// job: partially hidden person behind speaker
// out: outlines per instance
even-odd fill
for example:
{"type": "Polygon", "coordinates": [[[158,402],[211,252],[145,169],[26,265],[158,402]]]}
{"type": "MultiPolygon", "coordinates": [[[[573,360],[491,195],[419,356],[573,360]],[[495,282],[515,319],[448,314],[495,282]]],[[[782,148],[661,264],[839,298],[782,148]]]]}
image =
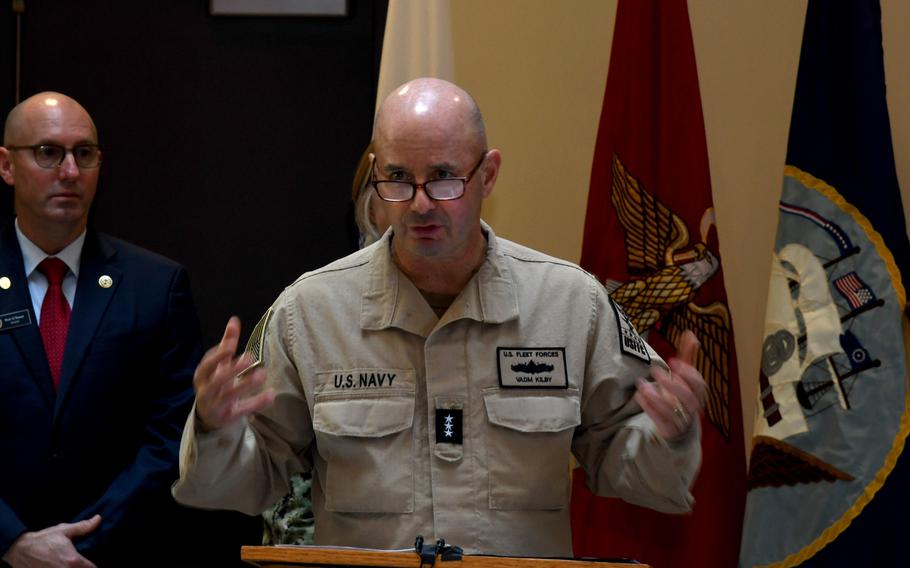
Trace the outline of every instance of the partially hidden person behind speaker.
{"type": "MultiPolygon", "coordinates": [[[[306,545],[313,543],[314,523],[311,495],[312,476],[308,472],[292,474],[289,481],[290,491],[263,513],[263,540],[263,545],[290,544],[306,545]]],[[[359,248],[369,245],[379,239],[389,226],[389,221],[383,207],[383,202],[376,194],[371,184],[372,156],[373,145],[371,141],[364,150],[355,169],[352,185],[352,202],[354,206],[355,220],[359,236],[358,240],[359,248]]]]}
{"type": "Polygon", "coordinates": [[[488,145],[480,111],[469,93],[446,81],[424,78],[400,86],[384,101],[375,120],[372,185],[392,226],[376,243],[301,277],[282,292],[262,321],[262,348],[236,358],[239,321],[229,321],[222,341],[205,355],[195,374],[196,403],[185,427],[175,497],[186,504],[260,512],[286,491],[289,475],[311,470],[316,543],[387,549],[412,547],[418,534],[430,543],[439,537],[472,553],[532,556],[571,556],[568,463],[574,453],[593,491],[668,512],[687,512],[693,504],[690,488],[700,461],[698,417],[706,384],[692,364],[697,344],[690,332],[669,366],[641,339],[599,282],[577,266],[500,238],[480,217],[482,201],[492,193],[503,157],[488,145]]]}
{"type": "Polygon", "coordinates": [[[352,186],[352,199],[355,209],[355,219],[359,234],[359,247],[363,248],[380,239],[390,225],[390,219],[383,205],[383,200],[377,196],[372,184],[373,154],[373,144],[371,141],[364,151],[355,170],[352,186]]]}
{"type": "Polygon", "coordinates": [[[9,113],[0,150],[0,177],[13,188],[16,219],[0,231],[0,457],[0,558],[12,567],[75,566],[146,566],[156,559],[167,559],[179,508],[168,491],[176,473],[180,432],[193,398],[191,377],[202,352],[200,330],[185,269],[171,260],[98,232],[87,223],[103,160],[95,124],[85,109],[74,99],[56,92],[43,92],[26,99],[9,113]]]}

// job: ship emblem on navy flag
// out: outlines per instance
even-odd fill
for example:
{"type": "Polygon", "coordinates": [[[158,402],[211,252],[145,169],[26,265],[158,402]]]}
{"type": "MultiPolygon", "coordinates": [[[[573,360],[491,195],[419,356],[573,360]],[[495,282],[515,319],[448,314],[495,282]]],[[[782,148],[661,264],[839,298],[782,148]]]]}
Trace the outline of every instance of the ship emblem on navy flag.
{"type": "Polygon", "coordinates": [[[868,234],[868,223],[830,186],[795,167],[787,167],[781,202],[778,240],[772,263],[759,384],[759,417],[755,426],[748,478],[747,535],[756,530],[799,536],[800,542],[787,542],[779,548],[762,547],[752,535],[742,544],[746,555],[755,558],[748,565],[790,565],[770,562],[814,541],[827,543],[826,530],[835,523],[829,519],[850,519],[870,486],[881,483],[880,471],[894,451],[893,437],[867,427],[871,424],[884,431],[904,414],[905,384],[893,382],[902,389],[892,393],[884,387],[892,378],[906,374],[899,327],[901,300],[895,298],[896,288],[887,277],[891,260],[868,234]],[[789,507],[794,499],[813,504],[813,512],[804,514],[799,531],[768,523],[780,506],[789,507]]]}
{"type": "Polygon", "coordinates": [[[781,224],[809,244],[789,241],[774,254],[769,291],[769,304],[759,381],[762,419],[757,426],[749,474],[749,488],[789,486],[827,481],[853,481],[855,476],[819,457],[821,453],[792,445],[787,439],[811,431],[810,421],[824,420],[821,413],[838,409],[845,412],[853,410],[854,389],[861,374],[881,366],[881,361],[872,358],[857,334],[868,335],[862,315],[883,305],[855,269],[841,265],[853,263],[863,252],[840,223],[810,207],[797,205],[781,200],[781,224]],[[846,303],[838,302],[832,291],[836,289],[846,303]]]}

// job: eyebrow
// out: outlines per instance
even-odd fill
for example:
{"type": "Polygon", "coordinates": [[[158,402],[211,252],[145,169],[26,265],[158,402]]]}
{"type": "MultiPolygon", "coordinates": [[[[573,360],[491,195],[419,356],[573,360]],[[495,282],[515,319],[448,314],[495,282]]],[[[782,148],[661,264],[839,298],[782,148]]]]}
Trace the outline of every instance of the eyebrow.
{"type": "MultiPolygon", "coordinates": [[[[429,166],[432,171],[454,171],[458,169],[454,164],[446,162],[444,163],[432,164],[429,166]]],[[[387,173],[395,171],[402,171],[411,173],[411,169],[392,163],[390,163],[379,169],[383,172],[387,173]]]]}
{"type": "MultiPolygon", "coordinates": [[[[62,147],[66,148],[66,145],[57,140],[49,139],[40,139],[35,145],[37,146],[46,145],[50,145],[62,147]]],[[[98,142],[88,139],[83,139],[75,142],[72,147],[87,145],[98,145],[98,142]]]]}

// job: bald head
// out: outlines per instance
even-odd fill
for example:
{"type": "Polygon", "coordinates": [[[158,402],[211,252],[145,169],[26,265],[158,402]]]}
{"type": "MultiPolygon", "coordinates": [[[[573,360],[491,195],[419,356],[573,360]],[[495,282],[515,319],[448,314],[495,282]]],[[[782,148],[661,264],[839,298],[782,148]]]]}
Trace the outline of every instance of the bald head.
{"type": "Polygon", "coordinates": [[[32,143],[23,139],[29,135],[31,127],[37,122],[43,121],[64,114],[86,121],[90,127],[97,141],[97,130],[88,112],[77,101],[59,92],[46,91],[34,95],[24,100],[11,110],[6,119],[4,131],[4,145],[11,145],[32,143]]]}
{"type": "Polygon", "coordinates": [[[413,126],[429,134],[436,133],[447,135],[454,133],[463,134],[472,146],[476,146],[472,151],[485,149],[487,144],[483,119],[479,108],[474,100],[465,90],[450,82],[434,78],[420,78],[408,82],[395,89],[383,102],[377,114],[374,130],[374,139],[379,150],[387,143],[397,136],[405,135],[404,125],[413,126]]]}

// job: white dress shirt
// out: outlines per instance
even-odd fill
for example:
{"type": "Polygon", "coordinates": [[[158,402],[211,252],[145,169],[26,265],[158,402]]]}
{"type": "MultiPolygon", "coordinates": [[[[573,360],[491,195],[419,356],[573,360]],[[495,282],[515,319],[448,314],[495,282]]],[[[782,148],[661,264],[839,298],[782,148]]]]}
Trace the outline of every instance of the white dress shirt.
{"type": "Polygon", "coordinates": [[[28,282],[28,286],[36,321],[40,326],[41,306],[48,287],[48,281],[45,275],[36,268],[45,258],[56,257],[63,261],[69,269],[63,280],[62,289],[65,297],[71,308],[74,302],[82,250],[86,234],[85,230],[72,242],[55,255],[49,255],[24,235],[19,226],[17,218],[15,224],[16,233],[24,263],[24,269],[28,282]]]}

